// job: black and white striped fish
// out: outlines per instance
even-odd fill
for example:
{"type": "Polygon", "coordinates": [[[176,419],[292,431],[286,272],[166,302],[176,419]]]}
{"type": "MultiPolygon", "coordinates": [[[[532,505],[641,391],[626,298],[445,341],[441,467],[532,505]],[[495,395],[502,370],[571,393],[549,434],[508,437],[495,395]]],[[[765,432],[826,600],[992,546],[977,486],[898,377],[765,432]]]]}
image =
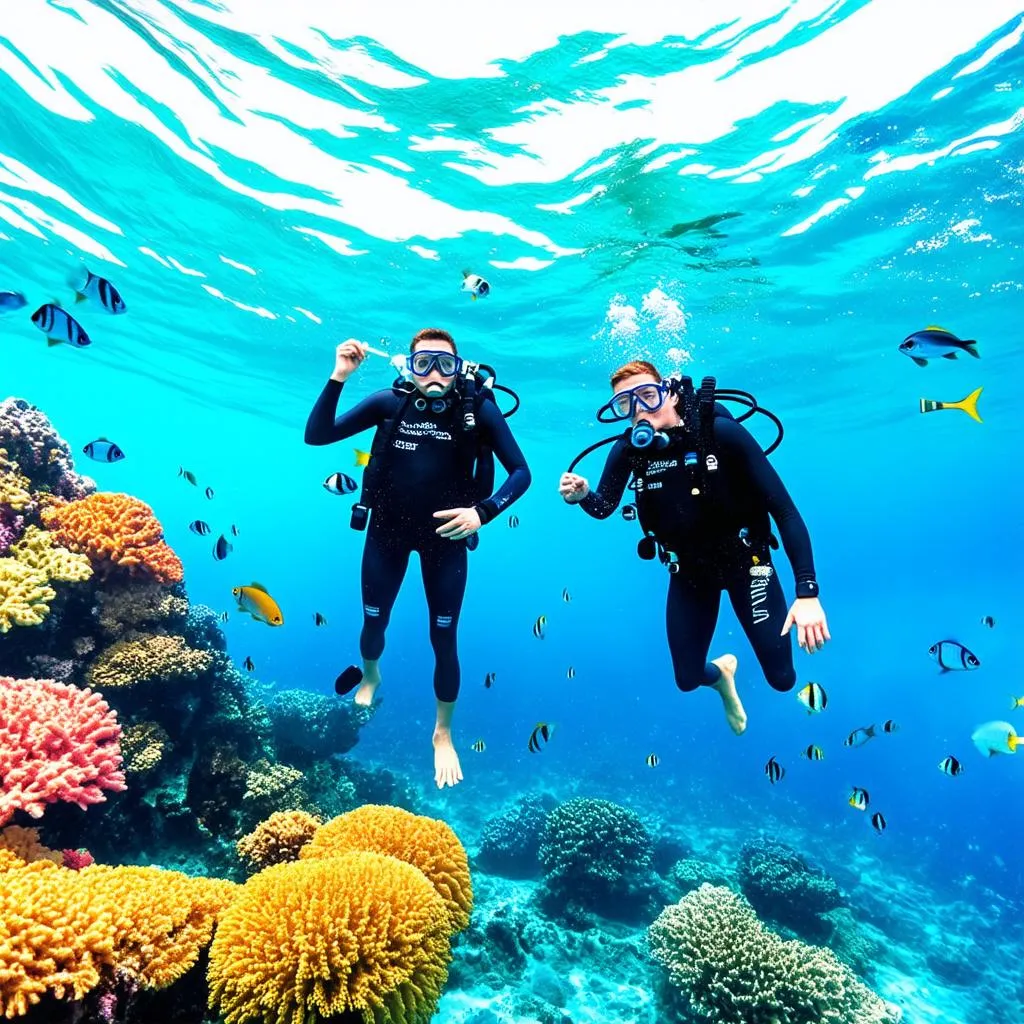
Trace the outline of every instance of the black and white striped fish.
{"type": "Polygon", "coordinates": [[[119,462],[125,459],[125,454],[117,444],[105,438],[101,437],[86,444],[82,450],[84,454],[94,461],[109,463],[119,462]]]}
{"type": "Polygon", "coordinates": [[[764,773],[772,785],[780,781],[785,776],[785,769],[779,764],[774,756],[771,756],[765,765],[764,769],[764,773]]]}
{"type": "Polygon", "coordinates": [[[84,284],[76,290],[76,302],[81,302],[90,299],[99,302],[105,310],[112,314],[122,314],[126,312],[126,305],[116,287],[106,279],[98,276],[86,269],[87,276],[84,284]]]}
{"type": "Polygon", "coordinates": [[[189,530],[195,534],[201,536],[205,536],[211,534],[211,528],[209,524],[202,520],[196,519],[189,524],[189,530]]]}
{"type": "Polygon", "coordinates": [[[940,666],[943,672],[954,670],[969,671],[979,668],[981,663],[977,656],[957,641],[946,639],[931,646],[928,653],[940,666]]]}
{"type": "Polygon", "coordinates": [[[92,343],[87,333],[77,321],[57,305],[52,303],[47,303],[40,307],[31,317],[32,322],[46,335],[49,347],[65,343],[73,347],[84,348],[92,343]]]}

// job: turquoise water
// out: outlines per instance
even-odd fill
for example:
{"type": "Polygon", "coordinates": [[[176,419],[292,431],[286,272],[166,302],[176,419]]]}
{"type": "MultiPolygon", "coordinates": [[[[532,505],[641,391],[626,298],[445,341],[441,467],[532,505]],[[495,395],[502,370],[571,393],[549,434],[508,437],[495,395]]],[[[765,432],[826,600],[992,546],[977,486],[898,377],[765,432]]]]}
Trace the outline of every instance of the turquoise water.
{"type": "MultiPolygon", "coordinates": [[[[399,351],[422,325],[451,329],[463,353],[491,364],[524,401],[511,424],[534,473],[514,531],[498,519],[480,535],[461,626],[463,686],[455,723],[466,779],[457,789],[431,795],[431,659],[417,570],[411,570],[390,628],[381,708],[351,756],[409,773],[436,814],[477,829],[498,798],[538,789],[605,796],[682,821],[695,834],[727,826],[779,835],[826,863],[915,881],[937,902],[985,909],[998,892],[1007,923],[1024,898],[1019,837],[1020,758],[981,759],[969,738],[981,721],[1012,718],[1010,694],[1021,696],[1019,401],[1024,108],[1020,5],[992,0],[927,14],[897,0],[729,2],[682,12],[666,5],[375,10],[295,0],[285,5],[156,0],[31,0],[0,16],[0,289],[24,292],[29,309],[0,318],[0,396],[19,395],[42,408],[76,453],[98,435],[116,440],[128,457],[116,466],[77,461],[104,490],[123,490],[150,502],[184,561],[190,599],[228,610],[231,587],[259,579],[277,596],[288,621],[277,631],[234,615],[224,628],[236,664],[251,655],[262,683],[329,693],[336,672],[358,654],[360,535],[347,529],[348,503],[320,487],[369,437],[321,450],[302,445],[305,418],[347,336],[399,351]],[[604,435],[595,418],[613,368],[635,356],[752,392],[785,422],[785,441],[773,458],[809,527],[833,643],[797,671],[829,690],[829,714],[810,722],[795,698],[767,688],[729,610],[723,610],[714,650],[735,649],[751,727],[739,741],[727,732],[714,694],[676,692],[664,639],[664,571],[634,558],[635,524],[593,521],[558,500],[557,477],[578,450],[604,435]],[[26,315],[41,302],[71,295],[68,282],[86,266],[116,282],[130,309],[122,318],[89,311],[90,349],[48,348],[26,315]],[[905,336],[934,322],[978,343],[982,358],[916,365],[896,350],[905,336]],[[940,675],[927,649],[946,636],[965,642],[983,661],[978,673],[940,675]],[[223,563],[186,526],[197,516],[241,531],[223,563]],[[868,786],[890,825],[882,838],[845,802],[850,785],[868,786]],[[919,398],[956,401],[980,386],[982,425],[955,411],[921,416],[919,398]],[[891,717],[901,733],[853,752],[840,745],[851,728],[891,717]],[[527,754],[527,737],[539,719],[559,725],[542,758],[527,754]],[[493,294],[475,303],[459,288],[466,268],[487,277],[493,294]],[[772,754],[790,766],[784,784],[770,788],[761,770],[772,754]],[[969,769],[955,780],[935,768],[951,752],[969,769]],[[820,766],[796,757],[810,741],[829,751],[820,766]],[[550,619],[543,643],[530,636],[537,615],[550,619]],[[198,475],[196,490],[177,477],[179,465],[198,475]]],[[[346,401],[391,384],[384,360],[369,360],[346,390],[346,401]]],[[[936,1000],[940,1021],[970,1020],[972,1011],[936,1000]]],[[[1006,923],[987,938],[1006,949],[1021,936],[1006,923]]],[[[588,477],[600,475],[600,454],[583,463],[588,477]]]]}

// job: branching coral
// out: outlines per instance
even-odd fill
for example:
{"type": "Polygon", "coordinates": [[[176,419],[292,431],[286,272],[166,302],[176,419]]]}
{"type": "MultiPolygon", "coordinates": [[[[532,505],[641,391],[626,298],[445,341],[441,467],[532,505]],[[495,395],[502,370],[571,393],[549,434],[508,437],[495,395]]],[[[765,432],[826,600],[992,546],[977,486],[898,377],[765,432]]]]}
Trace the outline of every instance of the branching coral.
{"type": "Polygon", "coordinates": [[[18,808],[37,818],[41,817],[47,804],[59,801],[74,803],[83,809],[105,799],[104,791],[119,791],[125,788],[119,748],[120,729],[116,716],[99,694],[50,680],[0,678],[0,824],[7,822],[18,808]]]}
{"type": "Polygon", "coordinates": [[[310,843],[302,848],[300,857],[304,859],[329,858],[348,851],[361,850],[394,856],[416,867],[430,880],[444,900],[451,918],[453,932],[461,931],[468,925],[473,903],[473,893],[466,851],[453,830],[443,821],[415,814],[398,807],[368,804],[334,818],[317,830],[310,843]]]}
{"type": "Polygon", "coordinates": [[[317,818],[303,811],[292,810],[275,812],[257,826],[255,830],[238,840],[236,847],[239,856],[257,870],[276,864],[298,859],[300,850],[312,837],[322,822],[317,818]]]}
{"type": "Polygon", "coordinates": [[[728,889],[705,884],[662,912],[649,929],[648,938],[654,957],[666,971],[670,988],[681,1001],[689,1020],[719,1024],[884,1024],[900,1020],[899,1011],[873,994],[829,951],[794,940],[786,941],[762,926],[746,899],[728,889]]]}
{"type": "Polygon", "coordinates": [[[106,572],[118,567],[132,574],[167,584],[182,581],[183,567],[176,554],[163,540],[163,529],[150,507],[140,500],[125,494],[111,493],[97,493],[77,501],[44,509],[41,514],[44,522],[57,536],[58,543],[73,551],[88,555],[94,566],[106,572]]]}
{"type": "Polygon", "coordinates": [[[306,860],[273,866],[252,877],[221,917],[209,956],[210,1006],[217,1007],[227,1024],[261,1021],[265,1024],[300,1024],[319,1019],[361,1020],[365,1024],[427,1024],[435,1012],[450,960],[449,915],[439,894],[418,869],[394,858],[372,853],[349,853],[321,860],[306,860]]]}
{"type": "Polygon", "coordinates": [[[214,656],[210,652],[191,648],[181,636],[155,634],[135,639],[118,641],[102,652],[89,669],[86,682],[102,690],[109,687],[123,687],[149,683],[156,680],[166,681],[196,678],[212,667],[214,656]]]}
{"type": "Polygon", "coordinates": [[[36,571],[46,579],[70,582],[81,582],[90,579],[93,574],[91,563],[85,555],[73,553],[62,547],[54,547],[51,534],[34,526],[29,526],[20,540],[10,547],[10,554],[23,564],[36,571]]]}
{"type": "Polygon", "coordinates": [[[0,633],[6,633],[15,626],[27,627],[40,625],[49,613],[51,603],[56,597],[56,593],[47,583],[45,576],[14,558],[0,558],[0,633]]]}

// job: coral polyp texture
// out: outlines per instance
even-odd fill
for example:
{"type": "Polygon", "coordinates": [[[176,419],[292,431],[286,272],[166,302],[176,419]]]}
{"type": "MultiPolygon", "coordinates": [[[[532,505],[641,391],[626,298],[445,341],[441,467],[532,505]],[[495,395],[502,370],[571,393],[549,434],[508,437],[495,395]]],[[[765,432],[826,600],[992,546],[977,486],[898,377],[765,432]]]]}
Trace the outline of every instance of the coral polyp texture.
{"type": "Polygon", "coordinates": [[[900,1010],[882,1000],[863,984],[829,951],[794,940],[784,940],[761,924],[748,901],[730,889],[703,884],[674,905],[665,908],[648,930],[649,945],[655,959],[665,971],[669,996],[669,1015],[676,1011],[692,1024],[893,1024],[900,1020],[900,1010]]]}
{"type": "Polygon", "coordinates": [[[87,678],[89,684],[101,690],[111,687],[127,687],[161,681],[165,682],[183,679],[194,679],[210,668],[213,662],[213,655],[208,651],[191,648],[182,636],[155,634],[135,639],[118,641],[104,651],[91,666],[87,678]]]}
{"type": "Polygon", "coordinates": [[[308,843],[322,823],[319,819],[302,810],[277,811],[257,826],[255,830],[238,840],[236,847],[239,856],[255,869],[260,869],[280,863],[296,860],[302,847],[308,843]]]}
{"type": "Polygon", "coordinates": [[[61,800],[86,808],[105,799],[105,792],[118,792],[125,788],[119,744],[121,730],[115,714],[97,692],[50,680],[0,678],[0,824],[6,823],[19,809],[38,819],[48,805],[61,800]]]}

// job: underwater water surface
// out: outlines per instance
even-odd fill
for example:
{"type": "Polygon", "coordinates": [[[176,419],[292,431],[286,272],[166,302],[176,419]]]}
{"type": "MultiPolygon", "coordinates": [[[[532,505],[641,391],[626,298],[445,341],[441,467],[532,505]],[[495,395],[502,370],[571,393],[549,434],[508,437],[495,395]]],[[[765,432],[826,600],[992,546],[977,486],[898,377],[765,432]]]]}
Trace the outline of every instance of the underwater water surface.
{"type": "MultiPolygon", "coordinates": [[[[433,1019],[455,1023],[770,1020],[672,1001],[646,929],[696,878],[743,890],[768,928],[836,953],[910,1024],[975,1024],[1020,1005],[1024,866],[1019,833],[1024,756],[983,756],[971,739],[980,724],[1004,720],[1024,733],[1021,570],[1024,190],[1024,10],[1001,0],[927,8],[895,0],[724,0],[716,4],[336,5],[317,0],[24,0],[0,6],[0,291],[23,295],[25,306],[0,309],[0,392],[38,407],[100,491],[132,495],[149,505],[184,567],[183,596],[210,614],[239,721],[258,723],[297,690],[317,698],[313,727],[340,713],[353,736],[337,751],[319,735],[316,759],[294,734],[273,756],[307,775],[301,800],[278,795],[259,808],[334,813],[335,774],[355,803],[393,803],[449,824],[468,852],[477,902],[433,1019]],[[796,652],[797,688],[785,694],[769,688],[725,600],[712,653],[735,652],[748,729],[734,737],[714,693],[677,690],[665,638],[665,568],[636,558],[637,523],[591,519],[558,498],[558,477],[580,450],[617,430],[596,421],[613,370],[631,358],[751,393],[786,429],[772,460],[808,526],[832,641],[817,655],[796,652]],[[361,534],[348,528],[352,499],[322,486],[332,472],[359,478],[370,433],[324,448],[304,444],[305,421],[347,337],[397,355],[428,325],[451,331],[463,356],[488,364],[523,403],[509,423],[533,473],[528,493],[481,530],[459,626],[462,684],[453,726],[465,780],[441,791],[432,784],[433,668],[425,600],[414,558],[389,626],[379,704],[364,722],[334,692],[334,677],[359,655],[361,534]],[[609,832],[585,856],[651,868],[603,903],[538,863],[536,850],[497,863],[480,852],[501,821],[524,838],[576,798],[615,804],[609,832]],[[800,856],[842,895],[791,917],[751,897],[750,862],[760,849],[800,856]],[[977,354],[916,364],[898,346],[931,324],[976,342],[977,354]],[[30,314],[55,301],[82,323],[92,343],[49,345],[30,314]],[[278,629],[239,612],[231,589],[257,581],[271,591],[286,619],[278,629]],[[74,302],[88,270],[115,284],[128,309],[112,316],[95,296],[74,302]],[[966,646],[981,665],[945,673],[928,650],[943,639],[966,646]],[[795,694],[810,681],[826,689],[827,710],[810,716],[795,694]],[[922,412],[922,401],[956,403],[980,388],[978,421],[956,408],[922,412]],[[124,460],[97,461],[82,450],[101,437],[117,443],[124,460]],[[646,830],[636,850],[609,851],[635,820],[646,830]],[[528,748],[537,723],[555,725],[539,753],[528,748]],[[474,301],[464,274],[482,275],[490,293],[474,301]],[[859,747],[843,740],[873,723],[879,734],[859,747]],[[849,804],[853,786],[871,793],[866,813],[849,804]],[[776,784],[765,775],[770,757],[787,769],[776,784]],[[939,767],[952,754],[964,768],[954,776],[939,767]]],[[[55,806],[32,824],[51,847],[87,847],[104,863],[151,864],[245,881],[234,843],[258,821],[249,785],[234,807],[210,765],[225,698],[167,679],[114,705],[125,724],[160,720],[176,775],[127,777],[128,791],[84,812],[55,806]]],[[[88,685],[97,647],[74,659],[60,646],[79,613],[56,603],[49,623],[0,633],[0,676],[43,676],[60,650],[70,684],[88,685]]],[[[393,384],[394,367],[371,355],[346,387],[343,406],[393,384]]],[[[236,762],[242,775],[268,753],[255,742],[236,762]]],[[[766,446],[776,430],[757,416],[747,424],[766,446]]],[[[794,578],[782,551],[776,559],[789,600],[794,578]]],[[[579,468],[596,482],[606,448],[579,468]]]]}

